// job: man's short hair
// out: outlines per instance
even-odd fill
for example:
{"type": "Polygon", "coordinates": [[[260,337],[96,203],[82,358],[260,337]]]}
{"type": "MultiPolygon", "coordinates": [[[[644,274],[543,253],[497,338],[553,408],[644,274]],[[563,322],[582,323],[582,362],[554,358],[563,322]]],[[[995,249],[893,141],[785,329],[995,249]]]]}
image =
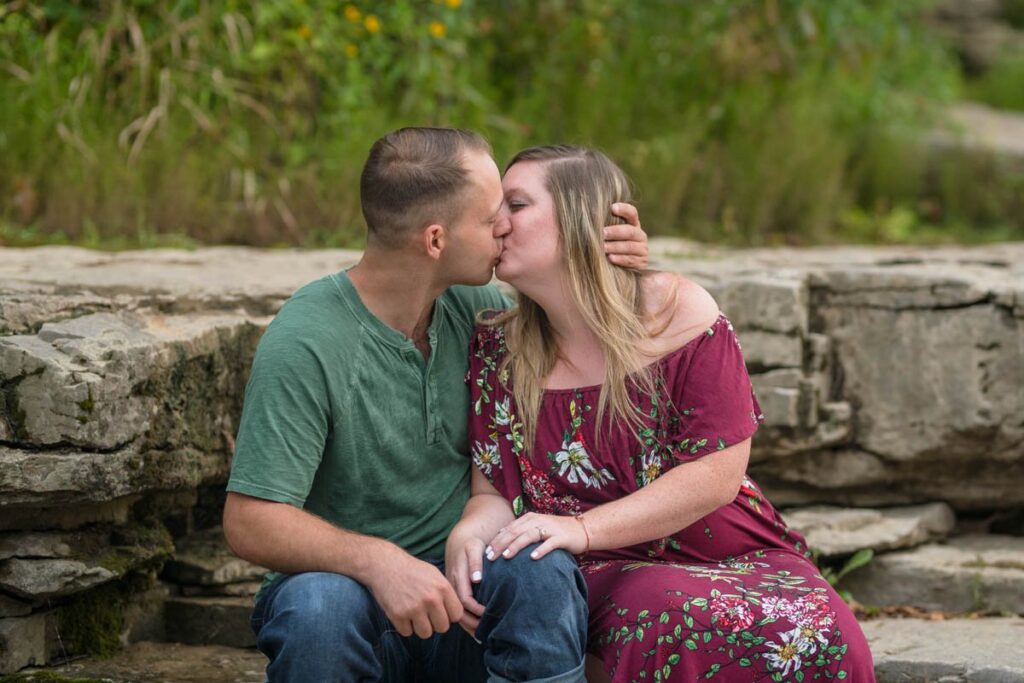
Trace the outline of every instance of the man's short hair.
{"type": "Polygon", "coordinates": [[[360,190],[362,211],[368,227],[368,242],[393,249],[402,246],[413,232],[434,223],[450,226],[461,217],[470,183],[463,159],[467,151],[480,151],[490,154],[492,149],[484,138],[472,131],[446,128],[404,128],[388,134],[376,141],[370,151],[361,175],[360,190]]]}

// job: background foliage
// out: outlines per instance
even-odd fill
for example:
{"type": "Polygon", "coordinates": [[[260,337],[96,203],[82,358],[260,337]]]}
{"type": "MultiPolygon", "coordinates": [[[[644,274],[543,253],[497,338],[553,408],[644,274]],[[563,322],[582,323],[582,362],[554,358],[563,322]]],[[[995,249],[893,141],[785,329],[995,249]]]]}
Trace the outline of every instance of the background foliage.
{"type": "MultiPolygon", "coordinates": [[[[742,244],[1024,238],[1024,177],[977,155],[936,161],[924,135],[960,88],[958,66],[920,19],[923,0],[644,0],[415,0],[338,2],[330,0],[103,0],[48,0],[0,4],[0,240],[14,244],[67,241],[104,246],[205,243],[357,245],[362,232],[356,181],[368,147],[376,137],[400,125],[457,125],[480,130],[493,142],[499,163],[527,144],[558,141],[598,145],[623,164],[638,186],[642,214],[648,231],[742,244]]],[[[1020,63],[978,86],[980,99],[1019,92],[1020,63]]]]}

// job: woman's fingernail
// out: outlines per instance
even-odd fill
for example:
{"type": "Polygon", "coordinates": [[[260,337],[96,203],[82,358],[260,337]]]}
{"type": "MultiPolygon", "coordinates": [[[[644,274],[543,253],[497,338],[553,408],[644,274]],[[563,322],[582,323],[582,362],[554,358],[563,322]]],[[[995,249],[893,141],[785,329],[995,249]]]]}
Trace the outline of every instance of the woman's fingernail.
{"type": "Polygon", "coordinates": [[[491,546],[487,546],[485,550],[485,555],[489,561],[494,559],[494,552],[491,546]]]}
{"type": "Polygon", "coordinates": [[[482,577],[482,573],[479,571],[474,571],[471,578],[473,582],[477,582],[481,581],[482,577]]]}
{"type": "Polygon", "coordinates": [[[502,552],[502,556],[506,558],[509,557],[510,553],[510,549],[508,548],[507,548],[503,551],[502,552]]]}
{"type": "Polygon", "coordinates": [[[532,559],[536,559],[539,557],[539,553],[537,551],[533,551],[532,553],[531,551],[531,557],[532,559]]]}

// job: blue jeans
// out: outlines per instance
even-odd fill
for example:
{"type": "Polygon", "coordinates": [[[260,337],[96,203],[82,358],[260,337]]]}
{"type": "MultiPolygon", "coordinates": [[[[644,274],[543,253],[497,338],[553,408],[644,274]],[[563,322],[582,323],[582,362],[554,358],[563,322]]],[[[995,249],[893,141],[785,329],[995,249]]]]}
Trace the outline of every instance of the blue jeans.
{"type": "MultiPolygon", "coordinates": [[[[365,586],[341,574],[314,572],[283,576],[267,588],[251,616],[258,647],[270,660],[266,674],[271,683],[453,682],[458,681],[573,683],[583,682],[587,624],[586,585],[572,557],[560,549],[536,561],[529,558],[530,546],[509,560],[484,561],[483,580],[474,587],[474,597],[486,608],[474,640],[456,623],[447,632],[424,639],[400,636],[365,586]]],[[[433,562],[443,573],[443,561],[433,562]]]]}

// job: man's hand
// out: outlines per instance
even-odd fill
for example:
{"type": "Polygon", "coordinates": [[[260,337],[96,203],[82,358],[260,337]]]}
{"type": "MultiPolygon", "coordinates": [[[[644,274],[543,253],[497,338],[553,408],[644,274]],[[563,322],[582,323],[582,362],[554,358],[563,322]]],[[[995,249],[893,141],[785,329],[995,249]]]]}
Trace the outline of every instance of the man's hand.
{"type": "Polygon", "coordinates": [[[637,208],[632,205],[625,203],[616,203],[611,206],[613,214],[624,219],[627,223],[607,226],[603,230],[605,252],[610,262],[619,266],[639,270],[647,268],[649,261],[649,248],[647,236],[640,225],[637,208]]]}
{"type": "Polygon", "coordinates": [[[459,622],[461,627],[474,637],[485,607],[473,598],[472,586],[482,581],[484,541],[474,536],[458,536],[454,534],[449,537],[446,552],[446,572],[448,580],[453,587],[464,609],[463,617],[459,622]]]}
{"type": "Polygon", "coordinates": [[[436,633],[446,633],[452,623],[458,622],[463,618],[464,610],[453,588],[437,568],[396,548],[396,552],[387,554],[369,586],[374,597],[398,632],[403,636],[409,636],[414,633],[419,637],[425,639],[436,633]]]}

